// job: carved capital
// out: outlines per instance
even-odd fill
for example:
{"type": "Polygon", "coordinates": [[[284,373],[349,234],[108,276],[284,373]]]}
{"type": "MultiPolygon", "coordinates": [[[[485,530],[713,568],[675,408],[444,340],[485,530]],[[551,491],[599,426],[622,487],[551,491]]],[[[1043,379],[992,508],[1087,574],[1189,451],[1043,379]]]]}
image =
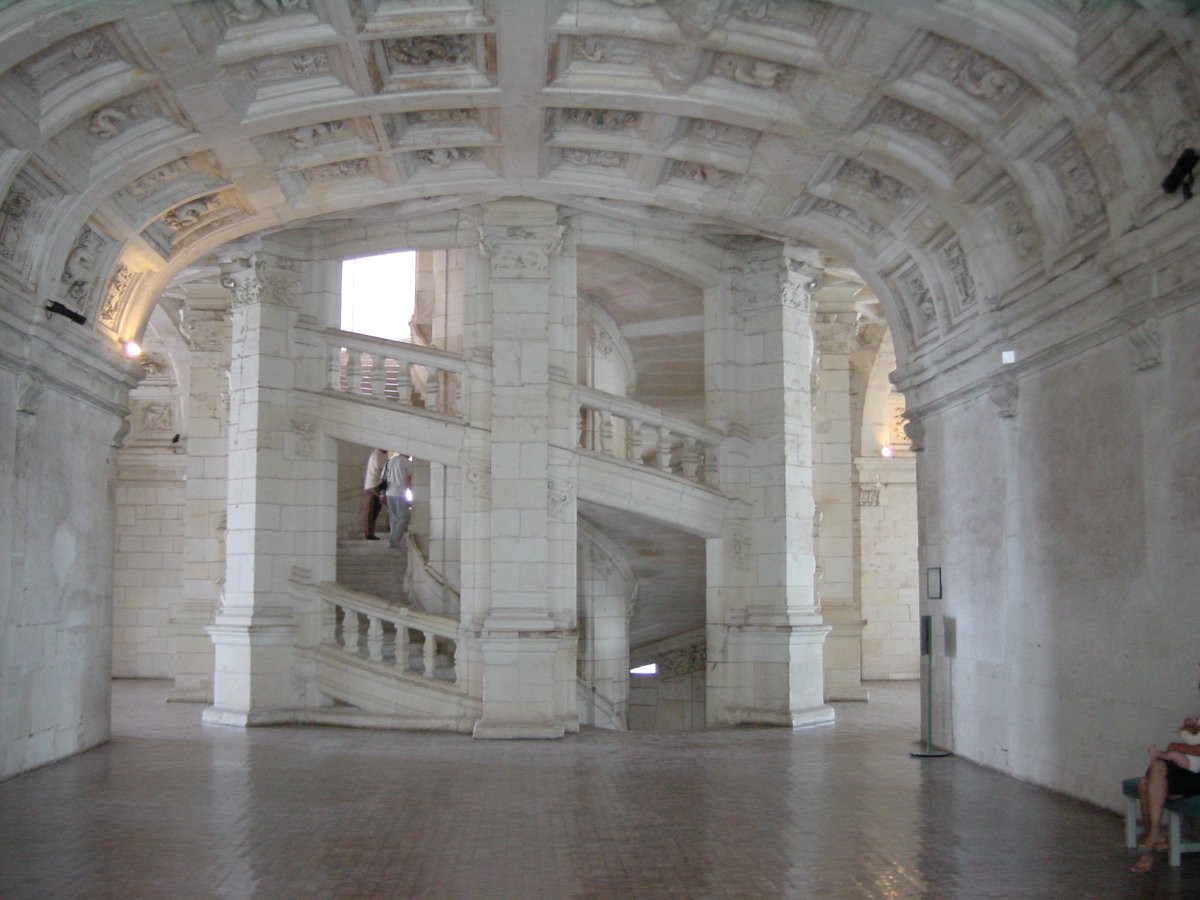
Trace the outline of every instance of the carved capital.
{"type": "Polygon", "coordinates": [[[1125,334],[1134,356],[1134,367],[1137,372],[1155,368],[1162,363],[1162,344],[1159,318],[1155,315],[1142,321],[1129,324],[1125,334]]]}
{"type": "Polygon", "coordinates": [[[480,240],[479,247],[481,255],[491,260],[491,277],[495,279],[537,279],[549,277],[549,259],[560,251],[565,232],[564,226],[541,226],[533,227],[511,226],[481,226],[479,230],[480,240]]]}
{"type": "Polygon", "coordinates": [[[989,397],[998,406],[998,415],[1002,417],[1016,417],[1018,410],[1018,403],[1019,391],[1016,378],[1009,374],[993,376],[989,388],[989,397]]]}
{"type": "Polygon", "coordinates": [[[905,412],[904,432],[910,443],[910,449],[913,451],[924,451],[925,426],[922,420],[914,414],[905,412]]]}

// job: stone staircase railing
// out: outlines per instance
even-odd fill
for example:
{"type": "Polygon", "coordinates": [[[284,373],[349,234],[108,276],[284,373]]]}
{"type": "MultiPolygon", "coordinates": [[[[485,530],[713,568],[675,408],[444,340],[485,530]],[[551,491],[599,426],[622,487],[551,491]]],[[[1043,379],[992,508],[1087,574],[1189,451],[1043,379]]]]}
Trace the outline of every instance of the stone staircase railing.
{"type": "Polygon", "coordinates": [[[336,329],[327,329],[324,334],[328,355],[328,372],[327,387],[332,390],[424,409],[457,417],[461,415],[460,399],[464,388],[465,364],[460,356],[412,343],[386,340],[336,329]]]}
{"type": "Polygon", "coordinates": [[[422,553],[412,532],[406,534],[407,550],[407,563],[403,588],[406,595],[425,611],[457,620],[461,607],[461,599],[459,594],[431,564],[422,553]]]}
{"type": "Polygon", "coordinates": [[[605,393],[585,386],[577,386],[577,398],[583,414],[579,447],[616,459],[626,460],[714,488],[719,485],[718,454],[724,436],[719,432],[623,397],[605,393]],[[621,421],[625,440],[615,440],[618,430],[614,425],[614,418],[621,421]]]}
{"type": "Polygon", "coordinates": [[[461,638],[458,620],[387,603],[377,598],[344,587],[333,582],[324,582],[317,587],[323,608],[321,644],[323,649],[333,649],[345,654],[389,667],[398,675],[423,678],[445,684],[457,682],[457,652],[461,638]],[[420,646],[419,653],[412,653],[414,633],[420,646]]]}

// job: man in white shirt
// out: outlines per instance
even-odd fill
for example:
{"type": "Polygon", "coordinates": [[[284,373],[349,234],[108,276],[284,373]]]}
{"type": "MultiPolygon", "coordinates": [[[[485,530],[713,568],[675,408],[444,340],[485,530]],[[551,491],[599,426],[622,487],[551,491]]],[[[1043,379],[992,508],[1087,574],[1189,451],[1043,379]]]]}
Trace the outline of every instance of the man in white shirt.
{"type": "Polygon", "coordinates": [[[374,449],[368,457],[364,481],[365,507],[364,536],[368,540],[378,540],[375,531],[377,518],[383,503],[383,499],[378,488],[383,475],[384,466],[387,460],[387,452],[381,449],[374,449]]]}

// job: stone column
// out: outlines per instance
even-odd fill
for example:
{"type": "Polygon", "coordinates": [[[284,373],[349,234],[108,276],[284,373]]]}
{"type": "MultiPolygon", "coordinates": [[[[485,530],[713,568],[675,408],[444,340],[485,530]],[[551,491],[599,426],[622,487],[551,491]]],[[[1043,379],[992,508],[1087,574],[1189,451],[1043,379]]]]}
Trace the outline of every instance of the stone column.
{"type": "Polygon", "coordinates": [[[286,291],[269,280],[269,274],[287,273],[296,263],[262,255],[230,265],[221,282],[231,290],[233,340],[231,353],[226,578],[222,603],[208,631],[215,647],[214,705],[205,711],[204,721],[235,725],[267,724],[297,702],[291,680],[292,650],[297,633],[288,581],[302,547],[298,534],[305,526],[295,508],[296,482],[302,475],[292,463],[295,451],[289,395],[298,375],[292,331],[295,312],[286,304],[286,291]]]}
{"type": "Polygon", "coordinates": [[[824,646],[825,698],[831,701],[861,701],[869,698],[861,680],[863,620],[855,554],[855,509],[853,493],[852,408],[850,392],[850,343],[855,334],[857,315],[850,298],[820,297],[812,314],[815,343],[813,382],[813,464],[818,600],[824,621],[831,629],[824,646]]]}
{"type": "Polygon", "coordinates": [[[490,513],[485,523],[490,547],[486,610],[480,631],[483,714],[473,730],[477,738],[551,738],[579,728],[575,695],[576,519],[573,422],[570,406],[576,348],[573,258],[558,257],[564,234],[554,206],[537,201],[505,200],[486,205],[479,252],[488,262],[492,358],[489,459],[490,513]]]}
{"type": "Polygon", "coordinates": [[[212,623],[224,583],[225,549],[226,483],[228,468],[229,369],[231,333],[230,298],[228,289],[214,285],[191,285],[181,317],[181,329],[190,349],[189,397],[183,429],[187,447],[184,519],[184,572],[180,599],[172,606],[170,623],[174,629],[174,684],[168,693],[168,701],[212,703],[213,643],[205,629],[212,623]]]}
{"type": "Polygon", "coordinates": [[[736,500],[720,536],[708,547],[708,680],[705,717],[712,723],[760,722],[795,726],[832,720],[834,711],[824,704],[822,650],[829,628],[821,619],[814,588],[812,456],[810,378],[812,351],[809,298],[820,277],[818,254],[764,241],[730,261],[726,297],[718,304],[726,308],[710,315],[706,352],[718,371],[710,376],[710,423],[723,423],[730,436],[722,461],[722,485],[736,500]]]}

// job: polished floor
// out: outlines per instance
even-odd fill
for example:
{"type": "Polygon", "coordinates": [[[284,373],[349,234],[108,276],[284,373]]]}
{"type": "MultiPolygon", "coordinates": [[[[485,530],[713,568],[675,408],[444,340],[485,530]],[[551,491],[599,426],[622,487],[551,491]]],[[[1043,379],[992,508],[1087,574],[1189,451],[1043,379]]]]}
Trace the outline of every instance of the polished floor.
{"type": "Polygon", "coordinates": [[[465,736],[283,727],[242,730],[199,724],[199,706],[165,704],[163,682],[115,682],[113,741],[106,746],[0,784],[0,897],[4,900],[206,900],[378,898],[448,900],[606,900],[805,898],[809,900],[985,898],[1200,898],[1200,858],[1187,858],[1179,871],[1160,863],[1149,875],[1131,875],[1119,817],[952,758],[918,760],[909,756],[917,736],[917,691],[911,684],[875,684],[870,704],[839,704],[837,724],[807,730],[731,729],[694,733],[635,735],[591,731],[556,742],[476,742],[465,736]]]}

